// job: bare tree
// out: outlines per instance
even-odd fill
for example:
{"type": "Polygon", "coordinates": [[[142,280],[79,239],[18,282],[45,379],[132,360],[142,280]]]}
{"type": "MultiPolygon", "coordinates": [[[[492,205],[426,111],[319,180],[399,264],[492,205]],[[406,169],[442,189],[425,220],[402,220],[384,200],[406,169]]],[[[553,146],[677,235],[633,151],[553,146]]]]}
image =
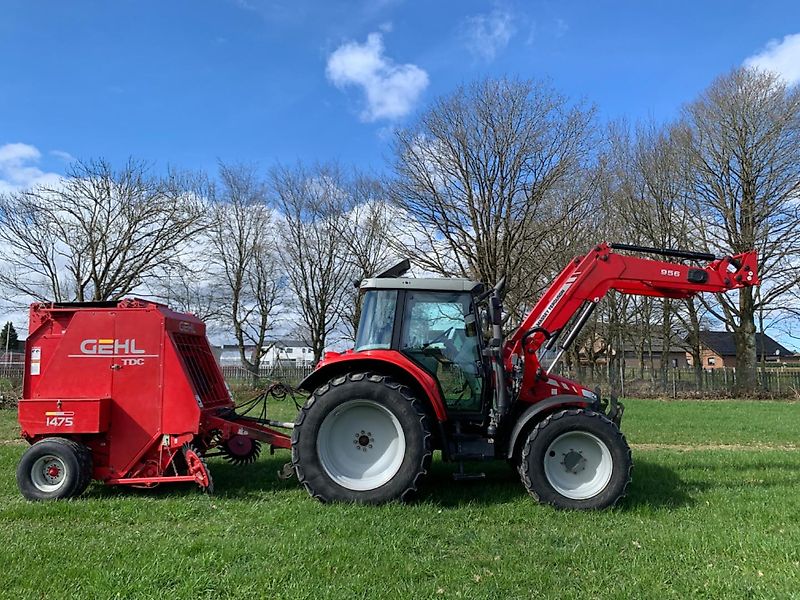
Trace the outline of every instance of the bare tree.
{"type": "Polygon", "coordinates": [[[438,99],[414,126],[396,133],[392,201],[407,214],[407,233],[400,239],[421,266],[435,273],[471,277],[491,283],[506,276],[509,288],[518,294],[505,302],[512,312],[519,312],[514,305],[530,301],[540,286],[540,269],[552,262],[553,240],[568,238],[566,222],[587,213],[586,196],[574,193],[573,183],[590,160],[593,149],[593,109],[569,105],[567,100],[542,82],[488,79],[462,88],[448,96],[438,99]]]}
{"type": "Polygon", "coordinates": [[[205,322],[208,328],[227,320],[229,299],[222,281],[215,269],[215,262],[209,252],[213,244],[206,231],[204,234],[195,239],[182,255],[177,258],[177,264],[165,270],[163,276],[150,283],[148,287],[153,295],[176,311],[192,313],[205,322]]]}
{"type": "MultiPolygon", "coordinates": [[[[379,181],[362,176],[356,176],[348,187],[352,207],[344,223],[345,233],[348,240],[348,251],[345,259],[350,262],[354,283],[376,274],[388,265],[394,255],[391,241],[395,235],[392,219],[392,208],[387,205],[384,197],[385,189],[379,181]]],[[[345,336],[354,341],[360,319],[360,296],[356,285],[348,288],[348,299],[343,308],[342,320],[345,328],[345,336]]]]}
{"type": "Polygon", "coordinates": [[[2,247],[0,282],[10,296],[61,301],[94,301],[119,299],[161,273],[171,262],[173,255],[204,226],[202,198],[202,178],[171,172],[165,177],[154,176],[146,163],[130,160],[120,169],[115,169],[103,159],[74,163],[58,184],[41,186],[3,196],[0,200],[0,243],[2,247]]]}
{"type": "Polygon", "coordinates": [[[693,191],[697,198],[697,227],[710,249],[721,254],[744,252],[756,247],[759,254],[759,270],[763,280],[761,289],[743,288],[736,294],[719,295],[711,310],[734,334],[737,350],[737,385],[742,392],[754,391],[757,384],[756,316],[762,308],[767,312],[781,312],[800,282],[800,272],[796,266],[800,254],[800,88],[787,86],[777,75],[753,69],[742,68],[716,80],[699,98],[685,109],[683,123],[686,151],[692,163],[693,191]]]}
{"type": "MultiPolygon", "coordinates": [[[[617,216],[623,226],[627,241],[662,248],[683,248],[692,244],[693,218],[689,196],[689,180],[685,155],[678,140],[679,134],[673,125],[651,125],[638,126],[633,136],[628,129],[621,126],[613,127],[611,136],[617,183],[617,216]]],[[[672,300],[643,298],[632,301],[640,308],[635,313],[639,318],[639,326],[633,330],[637,342],[641,344],[641,364],[644,365],[644,354],[648,356],[651,372],[654,372],[653,348],[660,345],[659,378],[662,389],[667,386],[670,352],[673,345],[683,345],[685,336],[677,336],[678,320],[682,320],[684,326],[699,326],[699,321],[683,318],[685,310],[696,306],[692,300],[687,304],[672,300]],[[658,307],[658,315],[653,314],[653,307],[658,307]]],[[[694,330],[689,337],[699,341],[699,331],[694,330]]]]}
{"type": "Polygon", "coordinates": [[[267,205],[267,189],[265,183],[251,166],[221,164],[219,168],[220,187],[216,194],[212,225],[210,229],[210,239],[213,250],[212,263],[224,287],[225,312],[226,320],[233,328],[242,364],[256,377],[263,358],[270,348],[268,337],[277,324],[275,315],[283,299],[283,280],[276,254],[273,217],[267,205]],[[247,347],[252,346],[253,350],[248,354],[247,347]]]}
{"type": "Polygon", "coordinates": [[[277,167],[272,171],[271,180],[277,204],[282,214],[281,239],[281,256],[289,287],[293,295],[301,333],[313,351],[315,362],[320,359],[330,336],[340,324],[355,274],[348,256],[348,246],[353,242],[348,236],[348,217],[352,203],[343,174],[336,165],[320,165],[308,170],[301,165],[294,168],[277,167]]]}

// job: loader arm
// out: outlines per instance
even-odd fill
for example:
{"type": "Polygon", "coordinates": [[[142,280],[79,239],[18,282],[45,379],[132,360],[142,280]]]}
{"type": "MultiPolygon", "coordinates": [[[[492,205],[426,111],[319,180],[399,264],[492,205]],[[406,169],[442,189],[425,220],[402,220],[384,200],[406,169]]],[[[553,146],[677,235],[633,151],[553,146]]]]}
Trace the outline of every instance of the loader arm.
{"type": "Polygon", "coordinates": [[[587,318],[593,309],[609,290],[632,295],[683,299],[702,292],[721,293],[759,283],[756,252],[752,251],[729,257],[714,259],[704,267],[696,267],[684,264],[623,255],[615,252],[614,248],[643,251],[696,259],[700,257],[712,260],[712,255],[698,254],[679,251],[667,251],[604,243],[599,244],[583,257],[576,257],[558,276],[535,305],[517,330],[513,332],[504,345],[504,356],[508,361],[512,355],[526,355],[526,367],[538,362],[529,359],[543,344],[557,336],[577,311],[582,310],[581,316],[587,318]]]}

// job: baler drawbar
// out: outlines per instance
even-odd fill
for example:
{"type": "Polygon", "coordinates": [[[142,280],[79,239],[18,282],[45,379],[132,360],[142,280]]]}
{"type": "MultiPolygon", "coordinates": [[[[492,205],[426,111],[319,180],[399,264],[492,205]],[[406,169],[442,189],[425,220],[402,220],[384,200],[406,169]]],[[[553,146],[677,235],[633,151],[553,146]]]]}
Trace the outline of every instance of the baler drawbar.
{"type": "Polygon", "coordinates": [[[161,304],[136,298],[116,302],[54,304],[37,303],[31,306],[22,401],[18,404],[22,436],[31,444],[19,464],[16,477],[24,497],[35,500],[65,498],[81,494],[92,479],[111,484],[151,487],[162,483],[193,482],[210,492],[214,487],[204,456],[215,449],[240,465],[257,455],[261,441],[272,448],[290,449],[290,437],[277,429],[291,425],[237,415],[234,402],[207,340],[204,322],[192,315],[175,312],[161,304]]]}

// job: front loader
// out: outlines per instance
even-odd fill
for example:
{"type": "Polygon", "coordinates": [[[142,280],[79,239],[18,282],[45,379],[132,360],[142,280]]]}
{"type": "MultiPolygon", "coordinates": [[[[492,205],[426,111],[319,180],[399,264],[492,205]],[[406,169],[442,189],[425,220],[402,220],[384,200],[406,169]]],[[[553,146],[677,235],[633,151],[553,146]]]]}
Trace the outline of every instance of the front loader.
{"type": "Polygon", "coordinates": [[[468,478],[462,463],[475,460],[508,460],[518,468],[524,486],[536,500],[561,508],[598,509],[612,506],[624,495],[631,478],[631,453],[621,429],[622,405],[552,371],[557,361],[571,345],[607,291],[664,298],[687,298],[701,292],[720,293],[758,284],[756,252],[718,258],[710,254],[601,243],[566,266],[515,331],[504,339],[501,328],[503,281],[488,290],[483,284],[463,279],[405,278],[408,261],[361,283],[362,313],[354,349],[341,353],[329,352],[300,386],[312,393],[297,417],[292,436],[292,461],[300,483],[318,500],[378,503],[411,497],[428,471],[433,451],[440,450],[444,460],[462,464],[455,478],[468,478]],[[615,250],[655,254],[709,264],[697,266],[621,254],[615,250]]]}

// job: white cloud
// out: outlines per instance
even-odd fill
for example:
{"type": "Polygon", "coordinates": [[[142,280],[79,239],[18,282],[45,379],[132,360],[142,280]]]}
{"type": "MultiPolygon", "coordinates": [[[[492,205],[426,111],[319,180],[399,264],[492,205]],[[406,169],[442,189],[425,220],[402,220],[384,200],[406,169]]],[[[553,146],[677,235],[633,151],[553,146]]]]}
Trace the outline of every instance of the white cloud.
{"type": "Polygon", "coordinates": [[[65,151],[59,150],[50,150],[49,154],[67,163],[73,162],[77,159],[69,153],[65,151]]]}
{"type": "Polygon", "coordinates": [[[10,143],[0,146],[0,193],[5,193],[27,188],[36,185],[53,184],[59,181],[60,175],[42,171],[37,165],[41,158],[41,152],[34,146],[22,143],[10,143]]]}
{"type": "Polygon", "coordinates": [[[349,86],[360,87],[365,95],[366,105],[361,114],[362,121],[375,121],[381,119],[396,119],[404,116],[411,112],[430,81],[426,71],[413,64],[397,64],[385,55],[382,35],[378,32],[369,34],[365,43],[347,42],[335,50],[328,58],[326,73],[329,80],[340,89],[349,86]]]}
{"type": "Polygon", "coordinates": [[[35,161],[42,157],[40,151],[34,146],[22,143],[10,143],[0,147],[0,164],[18,164],[32,160],[35,161]]]}
{"type": "Polygon", "coordinates": [[[462,34],[468,49],[475,56],[486,61],[492,61],[498,53],[505,49],[516,32],[513,15],[509,11],[498,8],[487,14],[468,16],[462,23],[462,34]]]}
{"type": "Polygon", "coordinates": [[[800,82],[800,33],[787,35],[781,40],[776,39],[770,40],[762,51],[748,58],[744,62],[745,67],[756,67],[766,70],[775,72],[782,76],[790,85],[800,82]]]}

